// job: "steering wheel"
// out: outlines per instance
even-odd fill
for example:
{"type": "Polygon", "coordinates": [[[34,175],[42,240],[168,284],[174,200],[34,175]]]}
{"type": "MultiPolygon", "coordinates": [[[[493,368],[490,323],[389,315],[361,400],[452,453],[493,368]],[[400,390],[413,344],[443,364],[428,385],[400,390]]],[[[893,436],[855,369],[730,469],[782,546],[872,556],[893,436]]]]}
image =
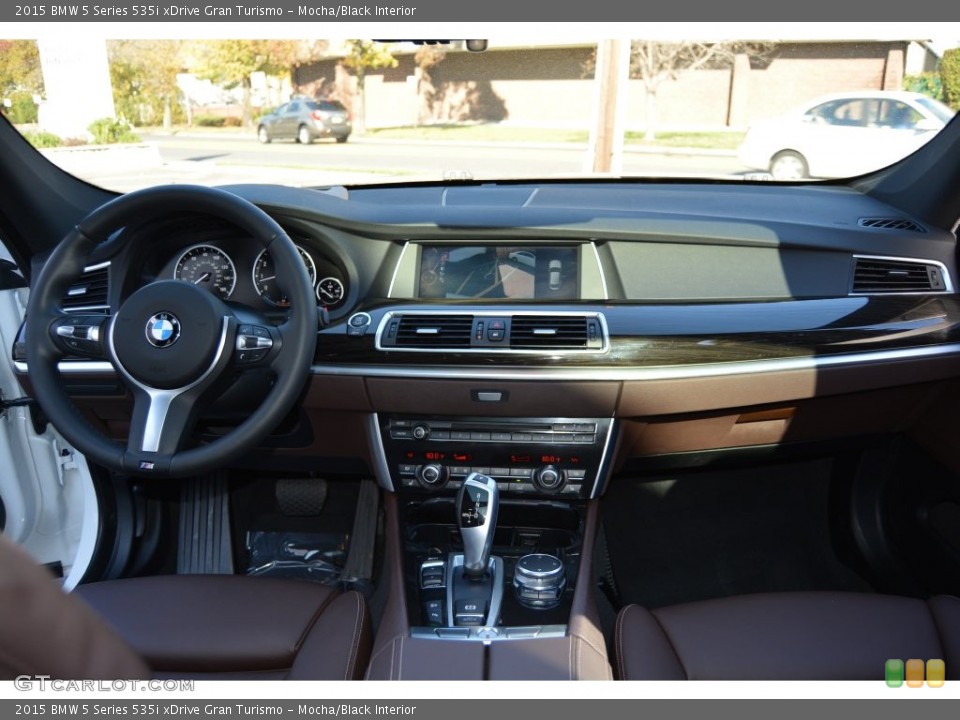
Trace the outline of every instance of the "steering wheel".
{"type": "Polygon", "coordinates": [[[181,185],[151,188],[120,196],[92,212],[59,243],[31,288],[26,325],[27,358],[33,395],[54,426],[82,453],[100,465],[125,474],[176,477],[206,473],[248,453],[273,430],[294,406],[306,381],[316,346],[317,311],[310,280],[296,247],[280,226],[262,210],[234,194],[211,188],[181,185]],[[112,316],[66,313],[60,305],[70,286],[82,275],[86,259],[95,246],[120,228],[166,217],[178,211],[199,213],[229,221],[252,236],[269,252],[291,302],[288,318],[277,327],[257,316],[239,318],[221,299],[193,284],[177,280],[160,280],[142,287],[125,298],[112,316]],[[108,360],[131,391],[134,403],[129,435],[125,445],[112,440],[90,425],[68,398],[59,375],[58,361],[68,354],[108,360]],[[269,367],[277,377],[262,403],[240,424],[221,437],[197,447],[184,447],[204,403],[239,372],[269,367]]]}

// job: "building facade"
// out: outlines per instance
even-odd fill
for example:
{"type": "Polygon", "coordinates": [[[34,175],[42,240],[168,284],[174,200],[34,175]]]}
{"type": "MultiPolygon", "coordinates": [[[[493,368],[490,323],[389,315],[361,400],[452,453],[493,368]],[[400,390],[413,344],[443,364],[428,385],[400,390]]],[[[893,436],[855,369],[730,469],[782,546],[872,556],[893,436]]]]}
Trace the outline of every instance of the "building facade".
{"type": "MultiPolygon", "coordinates": [[[[430,68],[421,68],[412,49],[395,53],[397,67],[366,71],[366,123],[369,128],[438,123],[501,122],[519,126],[586,129],[591,125],[596,90],[593,75],[594,45],[572,45],[545,47],[494,47],[482,54],[452,50],[430,68]]],[[[912,41],[840,41],[832,42],[789,42],[766,45],[756,55],[742,54],[699,70],[677,71],[675,79],[664,79],[652,100],[643,79],[634,77],[627,83],[627,128],[644,130],[648,102],[655,102],[658,127],[663,129],[744,128],[758,118],[776,115],[821,94],[853,90],[900,90],[910,62],[912,72],[934,69],[936,58],[926,46],[912,41]]],[[[356,102],[355,81],[335,57],[294,69],[293,82],[296,91],[315,97],[335,97],[349,106],[356,102]]]]}

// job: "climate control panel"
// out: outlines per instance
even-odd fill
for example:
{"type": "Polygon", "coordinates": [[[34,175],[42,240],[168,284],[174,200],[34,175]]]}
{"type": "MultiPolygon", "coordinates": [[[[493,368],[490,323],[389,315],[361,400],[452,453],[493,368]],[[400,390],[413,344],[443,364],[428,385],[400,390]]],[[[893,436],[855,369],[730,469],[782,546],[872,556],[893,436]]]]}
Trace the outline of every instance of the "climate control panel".
{"type": "Polygon", "coordinates": [[[494,418],[383,416],[378,421],[384,452],[384,459],[394,489],[419,493],[455,493],[468,475],[475,472],[494,478],[501,493],[511,496],[549,496],[571,499],[596,496],[605,470],[605,461],[614,427],[610,418],[494,418]]]}

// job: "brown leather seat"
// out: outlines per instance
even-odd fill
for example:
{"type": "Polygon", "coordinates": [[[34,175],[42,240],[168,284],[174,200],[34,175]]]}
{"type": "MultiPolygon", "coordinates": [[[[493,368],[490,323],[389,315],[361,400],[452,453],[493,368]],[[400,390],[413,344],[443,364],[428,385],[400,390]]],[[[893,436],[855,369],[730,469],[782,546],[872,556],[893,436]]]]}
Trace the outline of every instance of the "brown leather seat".
{"type": "Polygon", "coordinates": [[[614,641],[614,662],[617,678],[632,680],[883,680],[886,659],[943,659],[948,679],[960,678],[960,598],[939,595],[927,601],[896,596],[827,592],[799,592],[749,595],[679,605],[649,611],[637,605],[626,606],[617,617],[614,641]]]}
{"type": "Polygon", "coordinates": [[[369,658],[372,635],[368,610],[362,595],[355,592],[340,593],[323,586],[299,581],[233,576],[164,576],[119,580],[82,586],[68,596],[47,573],[14,544],[0,536],[0,612],[0,680],[28,673],[75,679],[170,677],[345,680],[362,678],[369,658]]]}

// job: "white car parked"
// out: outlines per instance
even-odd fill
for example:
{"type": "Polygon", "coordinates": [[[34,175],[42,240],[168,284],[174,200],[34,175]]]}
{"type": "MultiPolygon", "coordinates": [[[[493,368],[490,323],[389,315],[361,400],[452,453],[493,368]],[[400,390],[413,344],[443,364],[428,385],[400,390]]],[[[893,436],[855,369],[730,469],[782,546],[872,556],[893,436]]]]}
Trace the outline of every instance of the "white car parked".
{"type": "Polygon", "coordinates": [[[751,126],[738,151],[739,160],[750,168],[769,171],[775,180],[797,180],[810,177],[825,178],[848,177],[879,169],[902,159],[933,137],[955,115],[949,107],[925,95],[910,92],[872,91],[822,96],[782,116],[760,121],[751,126]]]}

